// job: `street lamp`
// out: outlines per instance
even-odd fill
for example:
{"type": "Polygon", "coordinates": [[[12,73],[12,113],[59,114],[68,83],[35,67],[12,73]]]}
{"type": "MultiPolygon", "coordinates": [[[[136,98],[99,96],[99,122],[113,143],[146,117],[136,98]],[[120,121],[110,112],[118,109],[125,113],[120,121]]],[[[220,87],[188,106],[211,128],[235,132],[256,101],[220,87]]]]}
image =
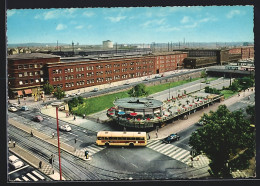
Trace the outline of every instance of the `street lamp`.
{"type": "Polygon", "coordinates": [[[60,178],[60,180],[62,180],[62,173],[61,164],[60,153],[60,149],[59,134],[59,129],[58,114],[58,109],[61,104],[62,106],[62,102],[55,102],[51,104],[53,105],[51,106],[56,107],[56,114],[57,128],[57,133],[58,145],[58,149],[59,163],[60,178]]]}

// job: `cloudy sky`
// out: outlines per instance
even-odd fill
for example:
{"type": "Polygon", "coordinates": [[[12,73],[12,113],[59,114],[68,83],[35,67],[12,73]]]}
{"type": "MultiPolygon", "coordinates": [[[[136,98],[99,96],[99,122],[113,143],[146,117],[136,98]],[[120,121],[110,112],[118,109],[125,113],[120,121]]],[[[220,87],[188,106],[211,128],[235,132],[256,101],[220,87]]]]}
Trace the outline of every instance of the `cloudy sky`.
{"type": "Polygon", "coordinates": [[[82,44],[102,44],[102,41],[109,40],[122,44],[123,43],[129,44],[134,43],[150,43],[154,42],[158,43],[177,42],[185,40],[187,42],[235,42],[246,41],[253,42],[254,38],[253,27],[253,6],[214,6],[202,7],[199,6],[195,7],[153,7],[125,8],[94,8],[54,9],[35,9],[7,10],[7,38],[9,44],[34,42],[47,43],[55,43],[59,40],[59,43],[70,43],[72,42],[82,44]]]}

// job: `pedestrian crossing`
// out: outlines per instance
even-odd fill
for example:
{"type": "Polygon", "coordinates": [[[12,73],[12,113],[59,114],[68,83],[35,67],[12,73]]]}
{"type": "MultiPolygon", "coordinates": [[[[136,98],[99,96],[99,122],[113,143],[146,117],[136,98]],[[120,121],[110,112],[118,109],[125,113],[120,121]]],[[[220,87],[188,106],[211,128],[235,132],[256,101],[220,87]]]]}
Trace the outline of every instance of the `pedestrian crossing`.
{"type": "Polygon", "coordinates": [[[249,178],[250,176],[248,174],[247,175],[245,171],[241,171],[237,170],[237,171],[231,173],[233,178],[249,178]]]}
{"type": "Polygon", "coordinates": [[[247,100],[241,100],[238,102],[244,103],[250,105],[255,105],[255,101],[247,100]]]}
{"type": "Polygon", "coordinates": [[[14,179],[14,181],[27,181],[25,182],[33,181],[37,182],[38,181],[42,181],[46,179],[40,174],[34,170],[30,172],[29,172],[24,175],[21,176],[14,179]]]}
{"type": "Polygon", "coordinates": [[[105,147],[101,147],[96,145],[97,144],[93,144],[89,146],[79,150],[77,149],[74,154],[76,156],[84,159],[86,158],[85,155],[85,151],[88,151],[90,156],[92,156],[102,150],[106,148],[105,147]]]}
{"type": "Polygon", "coordinates": [[[161,140],[156,140],[148,142],[147,147],[158,152],[167,156],[183,163],[187,165],[191,166],[191,165],[196,168],[208,166],[209,162],[209,160],[206,156],[202,155],[196,156],[198,157],[193,158],[193,162],[191,159],[190,151],[184,149],[171,144],[166,144],[161,142],[161,140]]]}

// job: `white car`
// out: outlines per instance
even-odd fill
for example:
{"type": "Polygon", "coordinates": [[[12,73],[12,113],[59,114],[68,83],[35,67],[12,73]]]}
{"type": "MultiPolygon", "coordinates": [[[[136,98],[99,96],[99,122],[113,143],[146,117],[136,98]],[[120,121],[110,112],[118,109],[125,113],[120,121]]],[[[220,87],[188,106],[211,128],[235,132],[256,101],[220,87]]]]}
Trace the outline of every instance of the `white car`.
{"type": "Polygon", "coordinates": [[[67,98],[71,95],[67,94],[66,93],[65,98],[67,98]]]}
{"type": "Polygon", "coordinates": [[[12,103],[11,106],[14,107],[19,107],[19,104],[17,103],[12,103]]]}
{"type": "Polygon", "coordinates": [[[9,107],[8,110],[12,112],[16,112],[18,109],[17,108],[12,106],[13,107],[9,107]]]}
{"type": "Polygon", "coordinates": [[[71,131],[71,127],[67,124],[63,125],[60,125],[59,128],[60,130],[67,131],[67,132],[71,131]]]}
{"type": "Polygon", "coordinates": [[[23,166],[24,164],[19,158],[14,155],[10,155],[12,156],[9,156],[9,162],[14,169],[17,169],[23,166]]]}

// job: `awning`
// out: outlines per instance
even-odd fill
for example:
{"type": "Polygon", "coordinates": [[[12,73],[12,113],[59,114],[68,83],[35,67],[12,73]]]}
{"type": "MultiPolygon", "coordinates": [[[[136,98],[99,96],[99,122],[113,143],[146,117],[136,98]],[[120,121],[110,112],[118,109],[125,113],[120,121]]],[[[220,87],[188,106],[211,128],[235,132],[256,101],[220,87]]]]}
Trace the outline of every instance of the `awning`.
{"type": "Polygon", "coordinates": [[[23,95],[22,91],[18,91],[17,90],[18,96],[23,95]]]}
{"type": "Polygon", "coordinates": [[[32,90],[31,89],[27,89],[23,91],[25,91],[25,94],[32,94],[32,90]]]}

